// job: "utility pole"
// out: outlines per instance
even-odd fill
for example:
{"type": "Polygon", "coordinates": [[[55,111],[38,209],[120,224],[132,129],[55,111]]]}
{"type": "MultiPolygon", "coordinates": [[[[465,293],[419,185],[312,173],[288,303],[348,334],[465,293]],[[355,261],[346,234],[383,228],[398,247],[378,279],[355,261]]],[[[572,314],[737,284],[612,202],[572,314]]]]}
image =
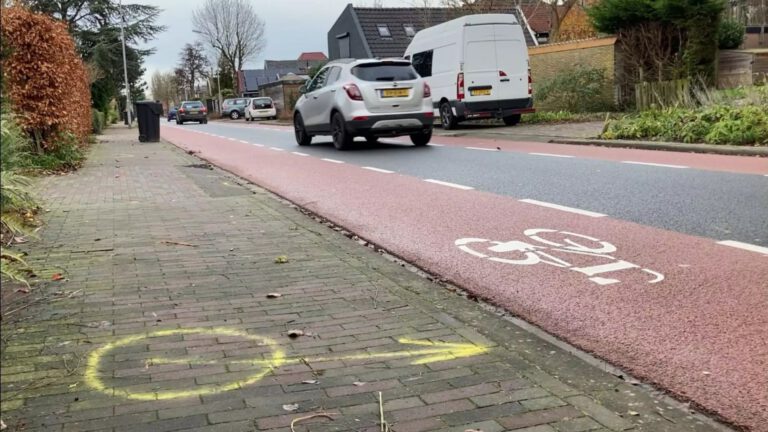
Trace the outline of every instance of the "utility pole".
{"type": "Polygon", "coordinates": [[[220,78],[220,69],[217,74],[217,86],[218,94],[219,112],[221,112],[223,102],[222,99],[221,89],[220,78]]]}
{"type": "Polygon", "coordinates": [[[120,0],[119,7],[120,7],[121,15],[120,27],[122,46],[122,52],[124,71],[125,86],[126,100],[126,114],[128,123],[128,127],[131,128],[132,120],[132,111],[130,91],[127,69],[126,48],[124,30],[124,15],[122,9],[122,0],[120,0]]]}

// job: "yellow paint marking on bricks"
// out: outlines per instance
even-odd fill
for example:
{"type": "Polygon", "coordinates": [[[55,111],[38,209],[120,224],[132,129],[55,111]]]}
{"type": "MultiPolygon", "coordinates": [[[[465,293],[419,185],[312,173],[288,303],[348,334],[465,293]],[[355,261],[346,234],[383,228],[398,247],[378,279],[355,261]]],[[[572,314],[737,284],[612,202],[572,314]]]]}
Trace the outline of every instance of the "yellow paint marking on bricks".
{"type": "Polygon", "coordinates": [[[467,343],[459,343],[437,342],[405,338],[397,339],[400,344],[412,346],[402,350],[386,352],[350,354],[334,356],[304,357],[287,358],[274,340],[235,329],[219,328],[199,328],[162,330],[140,335],[129,336],[107,344],[93,351],[88,358],[85,376],[85,382],[93,388],[108,395],[137,400],[163,400],[211,394],[237,389],[256,382],[275,369],[284,365],[311,362],[370,360],[402,358],[414,358],[411,364],[418,365],[480,355],[489,351],[488,347],[467,343]],[[202,335],[239,337],[257,342],[260,345],[269,347],[272,351],[266,358],[239,360],[229,359],[213,360],[190,357],[173,359],[160,357],[148,359],[148,364],[155,365],[168,364],[211,365],[224,363],[249,365],[261,368],[244,379],[224,384],[201,385],[189,390],[163,390],[134,392],[106,385],[99,372],[100,361],[113,350],[151,338],[175,335],[202,335]]]}

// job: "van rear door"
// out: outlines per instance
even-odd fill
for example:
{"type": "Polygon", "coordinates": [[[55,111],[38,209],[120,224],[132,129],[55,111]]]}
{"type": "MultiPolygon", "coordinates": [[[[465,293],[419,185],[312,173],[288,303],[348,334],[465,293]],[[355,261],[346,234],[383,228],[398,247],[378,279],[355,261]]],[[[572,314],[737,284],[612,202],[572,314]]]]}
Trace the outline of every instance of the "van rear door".
{"type": "Polygon", "coordinates": [[[496,59],[497,53],[495,42],[494,25],[487,24],[469,25],[464,27],[464,61],[463,65],[464,81],[464,96],[466,102],[477,102],[495,100],[499,82],[498,71],[496,59]]]}
{"type": "Polygon", "coordinates": [[[527,50],[521,26],[512,24],[493,24],[496,41],[496,61],[499,72],[499,85],[495,97],[500,100],[517,99],[528,99],[528,59],[527,50]]]}

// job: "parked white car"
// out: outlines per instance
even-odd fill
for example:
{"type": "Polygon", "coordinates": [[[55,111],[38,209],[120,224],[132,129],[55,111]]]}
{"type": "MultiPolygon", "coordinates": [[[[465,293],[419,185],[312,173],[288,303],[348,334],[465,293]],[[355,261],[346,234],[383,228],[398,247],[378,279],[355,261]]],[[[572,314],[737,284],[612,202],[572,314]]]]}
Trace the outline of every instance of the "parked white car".
{"type": "Polygon", "coordinates": [[[375,142],[378,137],[391,137],[408,135],[415,146],[426,146],[431,139],[434,116],[430,87],[416,72],[408,61],[401,59],[346,59],[332,61],[319,71],[312,81],[301,89],[302,95],[295,105],[294,126],[296,139],[299,145],[309,145],[314,135],[332,135],[335,148],[342,150],[352,147],[354,136],[364,136],[369,142],[375,142]]]}
{"type": "Polygon", "coordinates": [[[257,119],[277,119],[277,112],[273,100],[268,97],[257,97],[249,100],[249,102],[245,109],[244,117],[246,121],[253,121],[257,119]]]}
{"type": "Polygon", "coordinates": [[[440,116],[443,128],[452,130],[461,120],[493,117],[502,118],[506,125],[515,125],[520,121],[522,113],[533,113],[532,84],[527,46],[522,28],[513,14],[480,14],[461,17],[417,32],[405,53],[405,58],[411,61],[415,70],[431,86],[436,114],[440,116]]]}

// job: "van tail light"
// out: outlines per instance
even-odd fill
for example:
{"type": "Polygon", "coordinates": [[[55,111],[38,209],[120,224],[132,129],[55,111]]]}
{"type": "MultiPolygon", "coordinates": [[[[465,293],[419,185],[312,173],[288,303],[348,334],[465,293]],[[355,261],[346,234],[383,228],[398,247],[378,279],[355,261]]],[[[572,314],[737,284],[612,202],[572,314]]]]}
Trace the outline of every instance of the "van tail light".
{"type": "Polygon", "coordinates": [[[360,90],[356,84],[348,84],[343,86],[343,87],[347,94],[350,99],[358,101],[362,101],[363,99],[362,92],[361,94],[360,90]]]}
{"type": "Polygon", "coordinates": [[[502,77],[506,77],[508,76],[505,71],[499,70],[499,76],[502,77]]]}
{"type": "Polygon", "coordinates": [[[464,86],[464,74],[462,73],[458,73],[457,80],[457,99],[462,101],[465,97],[464,86]]]}
{"type": "Polygon", "coordinates": [[[423,97],[431,97],[431,89],[429,85],[425,82],[424,85],[423,93],[423,97]]]}
{"type": "Polygon", "coordinates": [[[529,67],[528,72],[528,94],[532,96],[533,90],[532,82],[533,84],[531,70],[529,67]]]}

